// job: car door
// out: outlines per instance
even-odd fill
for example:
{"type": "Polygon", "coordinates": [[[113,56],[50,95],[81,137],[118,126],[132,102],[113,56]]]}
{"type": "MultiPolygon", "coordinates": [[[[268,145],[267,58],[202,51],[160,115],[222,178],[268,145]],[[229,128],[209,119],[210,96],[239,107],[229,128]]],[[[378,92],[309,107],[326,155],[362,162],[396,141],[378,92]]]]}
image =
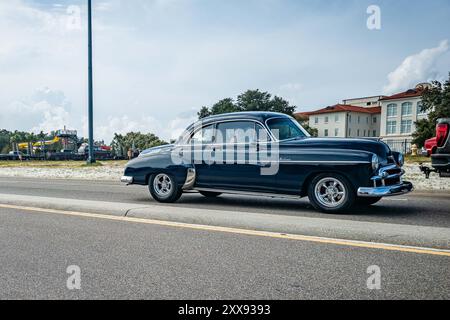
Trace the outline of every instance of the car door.
{"type": "Polygon", "coordinates": [[[215,140],[215,123],[201,128],[195,129],[186,146],[184,146],[182,151],[186,157],[189,151],[189,157],[195,166],[196,172],[196,187],[210,188],[215,178],[211,169],[211,160],[213,147],[213,143],[215,140]],[[204,157],[209,154],[210,156],[204,157]]]}
{"type": "Polygon", "coordinates": [[[260,130],[265,130],[262,126],[252,121],[228,121],[217,123],[215,141],[212,149],[215,162],[210,167],[210,171],[214,178],[212,182],[213,187],[219,189],[242,190],[249,191],[270,192],[274,191],[276,175],[266,175],[262,174],[262,167],[267,166],[267,162],[260,162],[260,147],[258,137],[261,135],[260,130]]]}

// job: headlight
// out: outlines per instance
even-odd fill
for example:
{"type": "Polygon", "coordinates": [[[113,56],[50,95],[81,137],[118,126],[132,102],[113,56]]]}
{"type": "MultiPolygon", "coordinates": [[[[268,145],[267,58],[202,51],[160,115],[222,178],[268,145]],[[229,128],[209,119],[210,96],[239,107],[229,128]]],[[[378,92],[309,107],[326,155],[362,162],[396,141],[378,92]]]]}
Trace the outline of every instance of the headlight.
{"type": "Polygon", "coordinates": [[[373,170],[377,170],[379,167],[380,166],[380,162],[378,157],[375,153],[372,158],[371,165],[372,163],[372,168],[373,170]]]}

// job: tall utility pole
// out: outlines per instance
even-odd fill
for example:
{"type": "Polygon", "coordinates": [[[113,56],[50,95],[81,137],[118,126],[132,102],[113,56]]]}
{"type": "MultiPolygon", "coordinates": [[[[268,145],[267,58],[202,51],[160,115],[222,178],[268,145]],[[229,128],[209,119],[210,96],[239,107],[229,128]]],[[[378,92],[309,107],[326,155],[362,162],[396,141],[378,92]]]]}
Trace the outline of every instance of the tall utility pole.
{"type": "Polygon", "coordinates": [[[91,164],[95,163],[94,140],[93,129],[93,74],[92,41],[92,0],[88,0],[88,101],[88,116],[89,138],[89,155],[87,163],[91,164]]]}

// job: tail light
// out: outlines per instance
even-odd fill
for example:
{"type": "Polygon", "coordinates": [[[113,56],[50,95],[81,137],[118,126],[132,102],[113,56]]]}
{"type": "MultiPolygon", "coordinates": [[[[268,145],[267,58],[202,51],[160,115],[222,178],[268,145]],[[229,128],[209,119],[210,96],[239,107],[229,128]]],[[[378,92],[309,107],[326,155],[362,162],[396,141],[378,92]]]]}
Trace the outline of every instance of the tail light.
{"type": "Polygon", "coordinates": [[[442,147],[444,144],[448,136],[449,130],[449,125],[444,123],[440,123],[442,124],[438,124],[436,128],[436,135],[437,145],[438,147],[442,147]]]}

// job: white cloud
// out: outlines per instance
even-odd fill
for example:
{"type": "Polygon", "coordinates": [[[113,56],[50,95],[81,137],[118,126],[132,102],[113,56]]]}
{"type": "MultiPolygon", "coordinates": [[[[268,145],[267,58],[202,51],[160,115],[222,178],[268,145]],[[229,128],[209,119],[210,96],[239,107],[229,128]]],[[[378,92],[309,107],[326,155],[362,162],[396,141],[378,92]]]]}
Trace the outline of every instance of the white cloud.
{"type": "Polygon", "coordinates": [[[414,87],[417,83],[436,79],[438,73],[435,69],[435,65],[440,57],[449,50],[449,44],[448,40],[443,40],[437,47],[423,50],[420,53],[409,56],[392,72],[388,76],[388,84],[383,89],[384,94],[391,94],[402,91],[409,88],[414,87]]]}
{"type": "Polygon", "coordinates": [[[36,91],[32,96],[20,101],[14,101],[6,108],[8,112],[4,113],[0,120],[0,126],[7,128],[9,122],[20,122],[20,127],[15,128],[22,130],[28,130],[37,133],[41,131],[48,132],[63,128],[65,125],[70,126],[73,122],[70,115],[71,105],[65,96],[63,92],[49,89],[50,88],[43,88],[36,91]]]}
{"type": "MultiPolygon", "coordinates": [[[[180,115],[167,123],[163,123],[152,117],[146,116],[139,118],[131,117],[127,115],[123,115],[121,116],[110,116],[100,125],[96,125],[94,129],[94,134],[97,140],[104,140],[107,144],[113,138],[114,133],[125,134],[129,132],[154,133],[158,135],[162,139],[168,141],[178,138],[191,123],[197,120],[197,116],[191,115],[192,116],[180,115]]],[[[87,123],[87,119],[85,118],[83,122],[83,133],[86,137],[88,130],[87,123]]]]}

